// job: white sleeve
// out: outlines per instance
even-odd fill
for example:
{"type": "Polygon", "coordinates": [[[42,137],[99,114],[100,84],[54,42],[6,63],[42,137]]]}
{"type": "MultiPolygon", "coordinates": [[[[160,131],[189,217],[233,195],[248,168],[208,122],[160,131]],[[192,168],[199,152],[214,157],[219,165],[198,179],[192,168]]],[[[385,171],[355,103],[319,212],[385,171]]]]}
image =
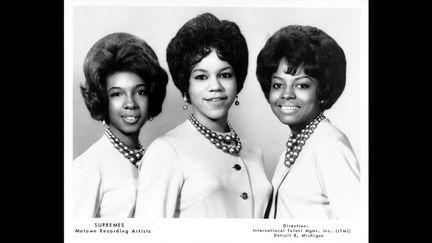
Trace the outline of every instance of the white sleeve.
{"type": "Polygon", "coordinates": [[[180,195],[183,182],[183,175],[179,165],[179,163],[175,149],[168,141],[162,138],[158,138],[149,146],[143,158],[139,174],[139,180],[136,207],[134,217],[151,218],[171,218],[175,216],[176,207],[178,207],[177,202],[180,195]]]}
{"type": "Polygon", "coordinates": [[[344,219],[349,219],[355,217],[360,210],[360,175],[357,158],[349,145],[341,141],[336,141],[328,144],[322,149],[318,155],[317,162],[318,174],[321,184],[330,203],[330,207],[335,218],[344,219]]]}
{"type": "Polygon", "coordinates": [[[73,184],[74,200],[73,198],[74,206],[74,217],[82,217],[91,218],[96,216],[97,210],[99,206],[100,196],[100,188],[101,176],[98,168],[87,161],[83,160],[75,160],[73,168],[74,168],[73,173],[74,173],[73,184]]]}

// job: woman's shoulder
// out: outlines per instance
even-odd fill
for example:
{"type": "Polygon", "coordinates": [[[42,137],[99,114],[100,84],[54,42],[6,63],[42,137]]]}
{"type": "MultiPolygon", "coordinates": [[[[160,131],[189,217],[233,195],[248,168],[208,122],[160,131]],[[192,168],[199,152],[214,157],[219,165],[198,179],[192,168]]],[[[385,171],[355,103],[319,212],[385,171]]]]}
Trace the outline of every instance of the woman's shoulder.
{"type": "Polygon", "coordinates": [[[327,118],[322,121],[321,122],[316,129],[315,133],[317,134],[319,138],[322,143],[327,143],[338,142],[349,143],[349,140],[345,134],[327,118]]]}
{"type": "Polygon", "coordinates": [[[184,137],[188,133],[190,133],[190,129],[188,125],[188,120],[186,120],[170,130],[163,135],[158,138],[161,138],[167,140],[179,139],[184,137]]]}
{"type": "Polygon", "coordinates": [[[161,136],[160,136],[155,139],[150,143],[149,147],[169,146],[177,141],[188,137],[185,133],[187,129],[186,122],[183,122],[167,132],[161,136]]]}
{"type": "Polygon", "coordinates": [[[188,136],[184,134],[185,127],[184,129],[185,124],[183,123],[167,132],[163,135],[159,137],[158,137],[151,142],[146,150],[145,155],[152,154],[154,153],[162,155],[163,154],[167,155],[176,150],[176,144],[183,143],[186,139],[188,136]]]}
{"type": "Polygon", "coordinates": [[[162,146],[166,147],[169,146],[175,148],[187,148],[191,146],[199,146],[199,142],[196,141],[202,139],[202,136],[188,120],[185,121],[156,139],[150,144],[153,146],[162,146]]]}
{"type": "Polygon", "coordinates": [[[262,150],[259,146],[255,144],[250,142],[249,140],[245,139],[241,139],[242,146],[242,150],[249,152],[247,153],[258,154],[262,154],[262,150]]]}
{"type": "Polygon", "coordinates": [[[178,153],[179,149],[177,145],[178,141],[177,136],[177,130],[178,126],[162,136],[158,137],[151,142],[147,148],[144,154],[141,165],[140,172],[145,168],[147,168],[143,170],[149,170],[149,168],[161,167],[168,168],[175,168],[178,163],[178,153]]]}
{"type": "Polygon", "coordinates": [[[108,139],[106,139],[104,135],[101,138],[94,143],[86,150],[76,158],[75,158],[73,162],[75,167],[99,167],[101,162],[105,161],[104,157],[107,153],[108,148],[107,143],[109,143],[108,139]]]}
{"type": "Polygon", "coordinates": [[[146,154],[147,153],[150,151],[157,150],[161,148],[168,148],[172,147],[172,143],[169,141],[171,140],[169,135],[165,134],[161,136],[156,138],[151,142],[146,150],[146,154]]]}
{"type": "Polygon", "coordinates": [[[263,163],[263,153],[261,147],[258,146],[258,145],[251,143],[246,139],[242,139],[241,141],[242,145],[242,149],[240,153],[241,157],[244,158],[248,158],[253,160],[254,161],[258,161],[261,163],[263,163]]]}
{"type": "Polygon", "coordinates": [[[316,130],[316,135],[315,131],[310,138],[314,137],[314,142],[312,142],[316,152],[319,152],[323,157],[325,153],[329,156],[334,156],[339,154],[343,154],[350,157],[355,157],[355,153],[348,138],[338,127],[333,124],[327,119],[324,119],[318,126],[316,130]]]}

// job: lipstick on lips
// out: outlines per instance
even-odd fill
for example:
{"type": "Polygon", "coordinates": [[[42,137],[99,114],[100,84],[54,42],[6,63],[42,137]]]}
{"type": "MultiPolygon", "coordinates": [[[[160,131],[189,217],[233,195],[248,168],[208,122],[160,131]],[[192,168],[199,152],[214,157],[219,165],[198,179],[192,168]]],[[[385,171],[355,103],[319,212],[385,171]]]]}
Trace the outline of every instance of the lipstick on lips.
{"type": "Polygon", "coordinates": [[[138,121],[140,117],[139,115],[121,115],[121,118],[127,123],[132,124],[138,121]]]}
{"type": "Polygon", "coordinates": [[[299,108],[300,110],[300,106],[289,103],[287,104],[278,104],[277,107],[279,107],[280,110],[284,113],[292,113],[298,110],[299,108]]]}
{"type": "Polygon", "coordinates": [[[218,96],[220,97],[205,98],[203,99],[206,101],[214,103],[222,101],[227,99],[227,96],[218,96]]]}

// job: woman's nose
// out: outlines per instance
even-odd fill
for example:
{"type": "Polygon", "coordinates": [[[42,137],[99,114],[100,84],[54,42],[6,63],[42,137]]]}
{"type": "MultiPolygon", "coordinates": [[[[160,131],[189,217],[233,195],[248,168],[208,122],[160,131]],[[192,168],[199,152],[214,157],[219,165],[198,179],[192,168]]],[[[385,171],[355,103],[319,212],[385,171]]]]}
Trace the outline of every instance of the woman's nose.
{"type": "Polygon", "coordinates": [[[137,107],[137,104],[133,97],[129,95],[127,95],[126,94],[125,99],[123,106],[126,109],[133,109],[137,107]]]}
{"type": "Polygon", "coordinates": [[[209,91],[211,92],[220,91],[224,88],[223,87],[220,82],[218,78],[216,77],[213,77],[209,78],[209,91]]]}
{"type": "Polygon", "coordinates": [[[286,86],[283,91],[282,96],[282,98],[287,99],[291,99],[295,98],[295,94],[293,88],[289,86],[286,86]]]}

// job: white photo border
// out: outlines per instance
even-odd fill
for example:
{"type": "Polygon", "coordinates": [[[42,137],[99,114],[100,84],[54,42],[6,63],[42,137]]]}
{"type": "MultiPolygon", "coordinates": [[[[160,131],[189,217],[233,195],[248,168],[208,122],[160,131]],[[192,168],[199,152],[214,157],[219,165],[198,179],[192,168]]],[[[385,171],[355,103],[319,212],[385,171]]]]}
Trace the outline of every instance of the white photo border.
{"type": "Polygon", "coordinates": [[[368,173],[369,169],[368,156],[368,72],[368,0],[344,0],[286,1],[241,1],[223,0],[201,1],[190,0],[186,1],[164,0],[155,1],[109,0],[65,0],[64,11],[64,102],[64,190],[64,232],[65,242],[171,242],[175,241],[182,242],[280,242],[284,241],[297,242],[311,242],[317,240],[321,242],[368,242],[368,173]],[[74,157],[73,150],[73,109],[74,61],[73,24],[74,10],[75,6],[102,6],[177,7],[237,7],[260,8],[351,8],[360,10],[360,29],[359,88],[360,98],[359,123],[361,132],[358,149],[361,167],[362,205],[361,220],[297,220],[263,219],[147,219],[78,219],[72,217],[72,161],[74,157]],[[312,234],[311,238],[295,237],[300,228],[304,234],[306,229],[310,229],[305,234],[312,234]],[[332,231],[323,237],[319,237],[313,230],[320,230],[320,235],[325,230],[332,231]]]}

